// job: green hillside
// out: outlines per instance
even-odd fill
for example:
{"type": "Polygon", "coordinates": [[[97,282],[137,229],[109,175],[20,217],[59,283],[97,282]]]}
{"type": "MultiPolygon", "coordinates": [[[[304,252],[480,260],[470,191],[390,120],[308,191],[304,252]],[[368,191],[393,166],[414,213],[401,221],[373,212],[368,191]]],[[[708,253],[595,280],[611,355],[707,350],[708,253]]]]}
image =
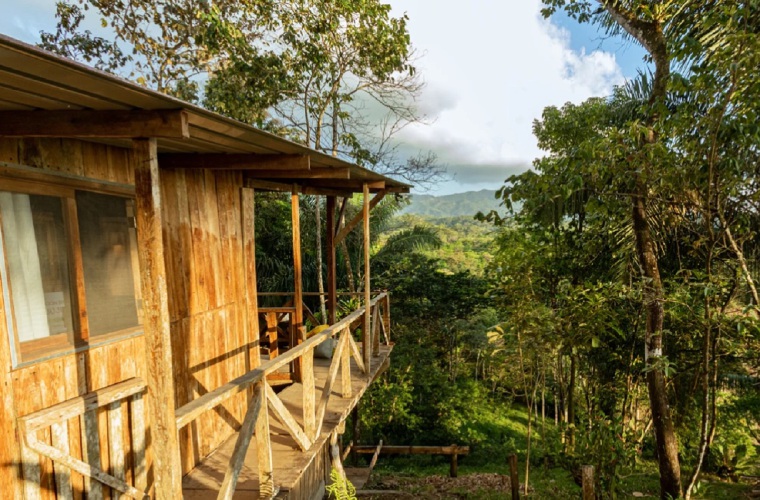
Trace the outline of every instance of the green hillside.
{"type": "Polygon", "coordinates": [[[430,217],[474,216],[479,211],[486,213],[492,210],[497,210],[503,214],[504,208],[499,205],[500,201],[495,198],[495,190],[483,190],[479,191],[472,191],[441,196],[418,194],[411,195],[411,204],[402,210],[401,214],[411,214],[430,217]]]}
{"type": "Polygon", "coordinates": [[[442,241],[442,246],[436,249],[426,250],[421,252],[429,257],[441,259],[443,267],[447,272],[469,271],[478,276],[482,276],[486,265],[492,261],[493,255],[494,227],[490,224],[475,220],[473,216],[458,216],[438,217],[410,214],[396,216],[387,229],[381,241],[398,231],[409,229],[415,226],[425,226],[434,228],[442,241]]]}

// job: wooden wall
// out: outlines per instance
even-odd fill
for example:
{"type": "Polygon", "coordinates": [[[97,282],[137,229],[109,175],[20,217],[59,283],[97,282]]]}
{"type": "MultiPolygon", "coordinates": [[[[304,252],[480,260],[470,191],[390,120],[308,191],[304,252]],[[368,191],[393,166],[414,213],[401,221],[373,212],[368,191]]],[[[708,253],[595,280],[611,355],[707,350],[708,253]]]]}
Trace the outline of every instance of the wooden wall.
{"type": "MultiPolygon", "coordinates": [[[[180,406],[242,374],[249,369],[248,349],[257,342],[247,339],[245,321],[240,192],[242,177],[240,173],[194,170],[161,170],[166,264],[168,277],[176,403],[180,406]]],[[[12,370],[4,308],[0,308],[0,442],[0,492],[14,492],[11,497],[20,497],[20,455],[15,424],[16,418],[84,393],[137,376],[146,378],[143,336],[118,341],[77,354],[66,355],[12,370]]],[[[124,184],[133,184],[134,176],[128,165],[129,150],[75,140],[30,139],[16,140],[0,139],[0,161],[124,184]]],[[[234,432],[242,420],[247,403],[245,391],[218,408],[203,415],[180,432],[183,472],[187,472],[234,432]]],[[[51,462],[41,460],[43,498],[54,498],[51,462]]],[[[71,421],[69,435],[72,455],[82,456],[78,424],[71,421]]],[[[104,417],[99,422],[101,444],[109,442],[104,417]]],[[[104,465],[108,465],[108,449],[102,444],[101,456],[104,465]]],[[[75,489],[81,490],[82,478],[74,476],[75,489]]],[[[128,436],[123,436],[128,449],[128,436]]]]}
{"type": "MultiPolygon", "coordinates": [[[[135,377],[145,377],[143,336],[134,336],[87,350],[33,363],[13,370],[11,364],[9,340],[3,308],[0,314],[0,382],[4,404],[0,415],[0,492],[13,491],[11,497],[21,498],[20,452],[15,419],[74,397],[135,377]]],[[[0,161],[95,179],[128,184],[133,183],[133,175],[128,166],[128,154],[126,150],[81,141],[40,139],[12,140],[0,139],[0,161]]],[[[41,476],[41,497],[46,500],[55,498],[52,461],[40,458],[41,476]]],[[[102,466],[107,470],[109,462],[108,429],[105,411],[100,411],[97,423],[100,436],[102,466]]],[[[81,430],[78,419],[72,419],[69,423],[69,445],[72,456],[82,458],[81,430]]],[[[77,474],[71,474],[76,498],[82,498],[83,478],[77,474]]],[[[126,430],[120,438],[126,451],[130,449],[130,436],[126,430]]],[[[50,431],[44,431],[46,442],[51,442],[50,431]]],[[[128,411],[125,402],[121,411],[128,411]]]]}
{"type": "MultiPolygon", "coordinates": [[[[169,278],[169,296],[177,406],[181,406],[249,370],[248,350],[250,346],[245,333],[245,299],[243,274],[240,190],[242,178],[239,173],[196,170],[161,170],[165,229],[166,265],[169,278]]],[[[240,426],[247,406],[246,393],[241,393],[216,409],[203,415],[179,433],[184,473],[188,472],[240,426]]]]}

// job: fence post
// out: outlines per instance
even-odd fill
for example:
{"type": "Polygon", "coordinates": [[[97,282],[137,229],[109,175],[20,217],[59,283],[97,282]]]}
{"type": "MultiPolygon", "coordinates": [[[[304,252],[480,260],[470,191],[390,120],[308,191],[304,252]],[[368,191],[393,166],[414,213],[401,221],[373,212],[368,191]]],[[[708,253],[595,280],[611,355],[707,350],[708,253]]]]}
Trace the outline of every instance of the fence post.
{"type": "Polygon", "coordinates": [[[519,500],[520,495],[519,492],[519,481],[517,465],[517,454],[511,454],[508,458],[509,465],[510,471],[510,478],[511,496],[512,500],[519,500]]]}
{"type": "Polygon", "coordinates": [[[585,465],[587,466],[582,466],[582,500],[595,500],[594,481],[594,467],[590,465],[585,465]]]}
{"type": "Polygon", "coordinates": [[[458,462],[457,445],[453,443],[452,447],[453,453],[451,454],[450,471],[450,477],[455,478],[457,477],[458,467],[458,462]]]}

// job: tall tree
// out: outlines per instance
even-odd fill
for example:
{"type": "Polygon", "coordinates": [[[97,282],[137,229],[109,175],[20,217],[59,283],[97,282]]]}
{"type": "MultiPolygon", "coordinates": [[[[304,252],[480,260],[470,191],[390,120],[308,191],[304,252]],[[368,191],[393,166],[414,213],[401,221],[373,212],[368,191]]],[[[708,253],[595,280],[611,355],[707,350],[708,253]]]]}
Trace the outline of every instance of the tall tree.
{"type": "MultiPolygon", "coordinates": [[[[647,313],[645,351],[649,396],[656,438],[660,475],[661,496],[677,498],[682,494],[681,477],[677,438],[668,403],[664,370],[663,343],[664,292],[656,248],[653,238],[651,215],[646,209],[651,195],[650,185],[662,172],[664,166],[646,159],[656,156],[641,153],[629,174],[634,179],[631,195],[631,221],[644,290],[644,301],[647,313]]],[[[592,20],[603,25],[608,32],[616,34],[625,33],[646,49],[654,66],[654,74],[645,117],[639,139],[641,152],[654,149],[658,144],[658,127],[664,112],[672,62],[668,40],[665,35],[666,25],[671,19],[677,6],[671,2],[639,0],[612,0],[595,2],[596,8],[588,1],[576,2],[561,0],[544,0],[546,16],[562,6],[571,15],[581,20],[592,20]]]]}

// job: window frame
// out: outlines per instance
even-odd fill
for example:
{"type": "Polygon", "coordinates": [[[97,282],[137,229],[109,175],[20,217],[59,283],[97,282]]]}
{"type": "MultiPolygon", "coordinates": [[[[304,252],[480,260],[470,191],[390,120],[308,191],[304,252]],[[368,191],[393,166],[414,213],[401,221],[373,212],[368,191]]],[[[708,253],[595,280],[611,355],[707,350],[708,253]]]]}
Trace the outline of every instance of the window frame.
{"type": "MultiPolygon", "coordinates": [[[[86,191],[129,200],[135,205],[134,186],[44,172],[26,167],[14,168],[0,161],[0,191],[56,197],[61,200],[67,258],[71,310],[72,332],[66,332],[24,342],[20,342],[13,309],[13,293],[10,287],[10,272],[5,248],[0,248],[0,280],[7,333],[10,343],[13,368],[19,368],[61,356],[80,352],[115,341],[124,340],[143,334],[143,324],[92,336],[90,335],[85,286],[85,278],[76,193],[86,191]],[[25,174],[31,170],[35,171],[29,179],[25,174]]],[[[132,271],[136,278],[140,276],[138,259],[132,258],[132,264],[138,267],[132,271]]],[[[138,319],[142,319],[139,298],[136,294],[136,304],[138,319]]],[[[2,231],[0,227],[0,247],[5,246],[2,231]]]]}

